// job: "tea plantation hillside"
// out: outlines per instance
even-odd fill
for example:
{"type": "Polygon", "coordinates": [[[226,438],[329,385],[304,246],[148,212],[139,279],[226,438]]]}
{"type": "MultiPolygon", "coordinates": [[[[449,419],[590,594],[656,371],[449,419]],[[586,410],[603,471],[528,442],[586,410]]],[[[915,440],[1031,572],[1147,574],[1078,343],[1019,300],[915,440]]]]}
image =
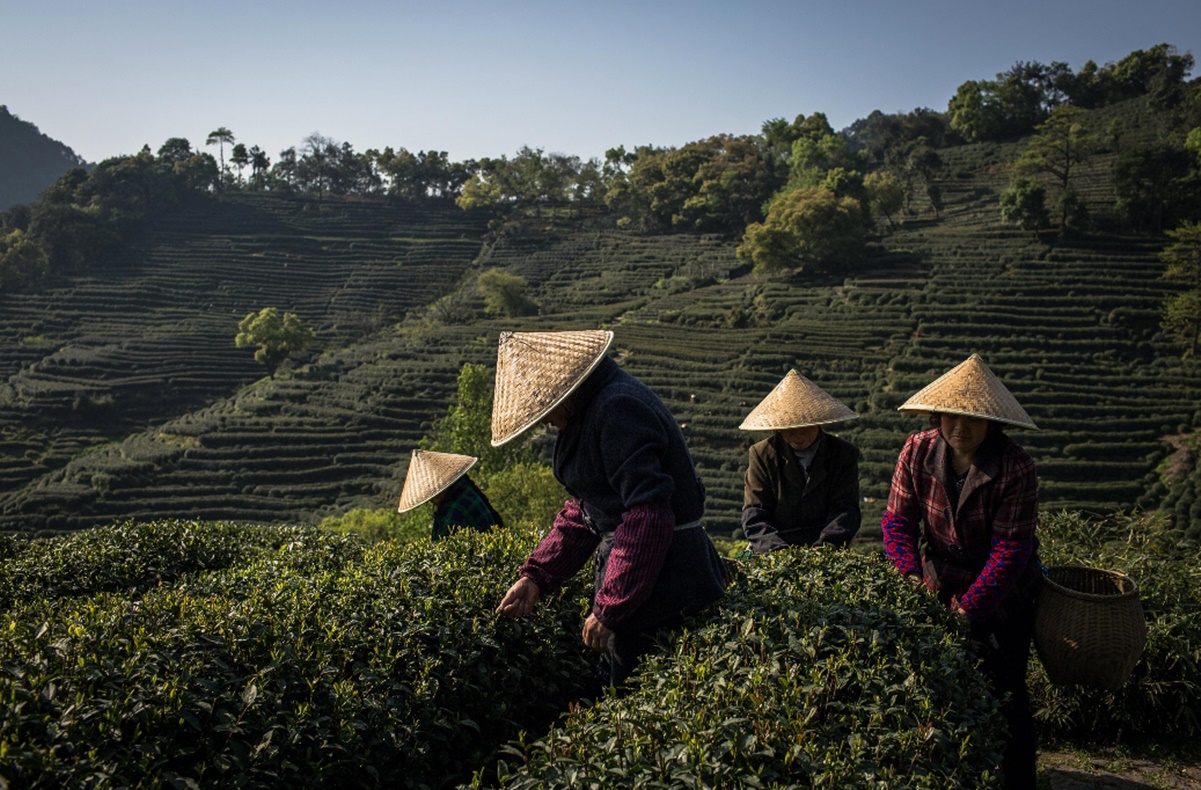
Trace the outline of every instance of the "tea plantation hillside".
{"type": "MultiPolygon", "coordinates": [[[[863,450],[864,538],[873,538],[896,454],[906,434],[923,427],[921,418],[895,412],[907,396],[974,351],[983,355],[1043,430],[1014,432],[1041,465],[1044,509],[1114,510],[1157,505],[1168,437],[1193,430],[1201,420],[1201,374],[1158,336],[1159,309],[1171,286],[1161,280],[1160,241],[1152,237],[1102,234],[1043,240],[998,222],[998,199],[1018,144],[965,146],[943,152],[941,213],[926,207],[884,235],[853,270],[756,278],[735,257],[736,240],[694,234],[642,236],[618,230],[604,216],[530,217],[496,237],[477,260],[483,227],[469,216],[358,203],[240,196],[195,208],[156,229],[113,273],[46,296],[6,297],[0,305],[4,383],[0,401],[0,529],[28,531],[79,528],[123,518],[180,517],[306,523],[353,507],[390,508],[400,491],[409,452],[451,403],[458,371],[466,361],[493,364],[498,331],[612,327],[621,364],[662,393],[683,426],[709,491],[708,529],[725,535],[737,528],[747,446],[762,436],[736,430],[744,415],[793,367],[856,409],[861,419],[834,427],[863,450]],[[232,342],[233,326],[246,311],[271,303],[318,325],[323,351],[311,361],[270,380],[232,342]],[[538,316],[500,319],[485,313],[473,276],[493,266],[525,278],[538,316]]],[[[1107,180],[1112,158],[1097,156],[1079,170],[1080,193],[1091,216],[1103,218],[1114,204],[1107,180]]]]}
{"type": "MultiPolygon", "coordinates": [[[[482,221],[451,206],[409,206],[232,195],[219,201],[198,201],[151,228],[117,259],[104,261],[97,274],[48,291],[0,296],[0,509],[6,513],[4,526],[77,526],[54,519],[55,502],[74,503],[78,494],[103,498],[112,482],[119,488],[146,471],[136,453],[81,482],[54,480],[55,472],[88,456],[105,457],[124,439],[233,395],[265,374],[248,350],[236,349],[233,342],[240,318],[267,305],[296,313],[317,332],[317,348],[341,347],[448,291],[478,252],[482,221]],[[29,511],[22,504],[34,490],[45,493],[29,511]]],[[[253,517],[274,520],[279,513],[261,510],[253,517]]]]}

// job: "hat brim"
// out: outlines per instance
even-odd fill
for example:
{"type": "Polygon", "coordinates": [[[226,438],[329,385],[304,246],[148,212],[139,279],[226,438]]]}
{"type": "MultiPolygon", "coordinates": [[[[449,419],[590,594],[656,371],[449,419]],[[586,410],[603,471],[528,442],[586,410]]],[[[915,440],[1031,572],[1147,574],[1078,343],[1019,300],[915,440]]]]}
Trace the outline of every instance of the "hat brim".
{"type": "Polygon", "coordinates": [[[898,411],[911,413],[940,414],[953,414],[984,419],[999,423],[1036,430],[1039,430],[1038,426],[1031,421],[1025,421],[1013,418],[1006,418],[991,414],[967,410],[935,406],[927,404],[916,403],[908,404],[898,407],[898,411]]]}
{"type": "Polygon", "coordinates": [[[532,416],[520,423],[518,427],[511,429],[508,435],[498,438],[493,437],[490,441],[491,446],[500,447],[518,437],[528,430],[541,422],[570,396],[588,377],[603,360],[612,344],[614,339],[613,331],[607,331],[608,336],[605,343],[588,366],[576,378],[561,395],[557,397],[548,405],[532,412],[532,416]]]}
{"type": "Polygon", "coordinates": [[[403,496],[398,504],[397,513],[403,513],[408,512],[428,502],[439,494],[445,491],[461,478],[478,462],[478,457],[467,463],[464,468],[445,481],[440,485],[427,493],[423,494],[420,499],[411,503],[405,503],[403,496]]]}
{"type": "Polygon", "coordinates": [[[739,426],[739,430],[750,431],[760,431],[767,432],[807,427],[824,426],[860,418],[855,412],[847,416],[837,417],[821,420],[805,421],[793,424],[763,425],[749,425],[746,420],[739,426]]]}

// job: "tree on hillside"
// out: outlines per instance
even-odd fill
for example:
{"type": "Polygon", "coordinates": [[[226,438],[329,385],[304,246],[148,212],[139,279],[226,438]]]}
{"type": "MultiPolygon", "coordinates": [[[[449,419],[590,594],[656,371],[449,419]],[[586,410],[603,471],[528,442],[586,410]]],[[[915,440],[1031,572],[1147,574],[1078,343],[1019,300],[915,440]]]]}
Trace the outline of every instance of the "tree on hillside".
{"type": "Polygon", "coordinates": [[[890,226],[894,225],[893,215],[900,211],[904,203],[905,197],[904,188],[900,182],[892,173],[885,171],[876,171],[866,175],[863,180],[863,186],[868,197],[870,207],[873,214],[882,215],[887,219],[890,226]]]}
{"type": "Polygon", "coordinates": [[[22,289],[41,280],[49,270],[46,255],[41,246],[29,239],[21,229],[14,229],[4,235],[0,235],[0,294],[22,289]]]}
{"type": "Polygon", "coordinates": [[[251,171],[251,181],[256,189],[263,189],[265,179],[270,166],[270,159],[257,145],[252,147],[249,151],[251,171]]]}
{"type": "Polygon", "coordinates": [[[774,200],[763,223],[750,224],[736,253],[739,259],[753,264],[755,273],[762,274],[805,267],[829,269],[850,263],[863,253],[865,246],[863,213],[860,202],[850,197],[839,197],[833,191],[820,187],[805,187],[787,191],[774,200]]]}
{"type": "Polygon", "coordinates": [[[608,163],[613,176],[603,200],[619,216],[618,225],[652,233],[679,230],[740,233],[748,222],[761,216],[761,206],[782,183],[761,138],[718,135],[673,149],[644,146],[637,149],[627,171],[608,163]]]}
{"type": "Polygon", "coordinates": [[[224,145],[228,143],[232,145],[235,141],[235,137],[233,133],[225,127],[221,127],[209,133],[205,144],[210,146],[216,144],[219,148],[219,155],[220,173],[223,180],[227,171],[224,159],[224,145]]]}
{"type": "Polygon", "coordinates": [[[457,381],[457,401],[444,416],[434,423],[429,434],[420,443],[422,449],[463,454],[479,458],[479,465],[485,473],[497,471],[513,464],[536,461],[529,442],[532,431],[524,438],[495,448],[490,444],[494,377],[493,371],[487,366],[468,362],[463,365],[457,381]]]}
{"type": "Polygon", "coordinates": [[[194,155],[190,143],[186,138],[175,137],[167,139],[158,150],[157,155],[160,160],[173,163],[186,161],[194,155]]]}
{"type": "Polygon", "coordinates": [[[1061,232],[1066,228],[1075,199],[1075,192],[1072,186],[1072,175],[1076,166],[1097,148],[1097,138],[1088,132],[1085,126],[1087,111],[1077,107],[1066,105],[1057,108],[1040,124],[1013,166],[1016,172],[1029,175],[1047,174],[1056,179],[1059,189],[1056,201],[1059,226],[1061,232]]]}
{"type": "Polygon", "coordinates": [[[240,185],[242,182],[242,171],[250,162],[250,156],[246,146],[242,143],[238,143],[233,146],[231,157],[231,162],[237,167],[237,180],[240,185]]]}
{"type": "Polygon", "coordinates": [[[1017,178],[1000,194],[1000,214],[1002,221],[1019,226],[1023,230],[1032,231],[1037,239],[1039,229],[1050,225],[1050,217],[1046,205],[1045,188],[1037,180],[1029,178],[1017,178]]]}
{"type": "Polygon", "coordinates": [[[289,355],[306,351],[316,337],[314,331],[302,323],[295,313],[285,313],[281,316],[277,308],[269,307],[247,314],[239,323],[235,343],[236,347],[241,348],[257,346],[254,356],[255,360],[266,367],[273,379],[279,366],[289,355]]]}
{"type": "Polygon", "coordinates": [[[1164,304],[1161,327],[1169,337],[1186,344],[1185,356],[1194,356],[1201,336],[1201,223],[1190,222],[1166,233],[1175,242],[1163,250],[1160,257],[1167,265],[1162,278],[1181,286],[1184,290],[1169,297],[1164,304]]]}
{"type": "Polygon", "coordinates": [[[1196,175],[1192,156],[1188,150],[1165,142],[1160,142],[1123,152],[1114,163],[1112,174],[1116,208],[1132,226],[1158,232],[1179,222],[1197,218],[1199,180],[1196,175]]]}
{"type": "Polygon", "coordinates": [[[528,284],[524,278],[499,268],[492,268],[481,273],[477,279],[477,290],[484,299],[486,312],[493,315],[513,317],[527,315],[537,312],[537,305],[524,295],[528,284]]]}

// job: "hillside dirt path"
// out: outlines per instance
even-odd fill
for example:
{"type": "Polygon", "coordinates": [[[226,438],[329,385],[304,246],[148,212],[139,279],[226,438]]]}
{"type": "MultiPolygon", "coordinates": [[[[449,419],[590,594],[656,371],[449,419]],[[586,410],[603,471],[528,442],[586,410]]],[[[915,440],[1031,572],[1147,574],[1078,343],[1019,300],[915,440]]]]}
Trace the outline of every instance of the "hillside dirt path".
{"type": "Polygon", "coordinates": [[[1201,790],[1201,764],[1142,757],[1130,757],[1098,752],[1061,752],[1052,751],[1039,753],[1039,763],[1043,777],[1038,790],[1113,790],[1201,790]]]}

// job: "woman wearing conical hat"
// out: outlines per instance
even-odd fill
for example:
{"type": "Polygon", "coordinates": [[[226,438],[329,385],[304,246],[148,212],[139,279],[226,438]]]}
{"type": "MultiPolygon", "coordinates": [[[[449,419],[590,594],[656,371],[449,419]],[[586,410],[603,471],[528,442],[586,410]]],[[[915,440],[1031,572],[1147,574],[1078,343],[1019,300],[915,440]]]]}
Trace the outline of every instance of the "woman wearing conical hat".
{"type": "Polygon", "coordinates": [[[492,424],[493,446],[502,445],[539,422],[557,428],[553,466],[555,476],[571,496],[556,517],[551,529],[519,571],[520,577],[505,595],[496,611],[507,618],[528,615],[542,595],[552,592],[594,557],[595,585],[592,608],[583,625],[583,642],[600,653],[612,686],[628,677],[658,631],[679,626],[684,616],[718,599],[724,592],[724,564],[700,522],[704,506],[704,492],[678,424],[659,397],[605,355],[614,337],[609,331],[504,333],[500,336],[492,424]]]}
{"type": "Polygon", "coordinates": [[[823,426],[859,416],[795,370],[791,370],[773,390],[758,404],[740,426],[741,430],[774,432],[751,447],[745,480],[742,525],[744,535],[756,554],[794,546],[847,545],[858,531],[861,521],[858,473],[858,451],[855,446],[826,432],[823,426]]]}
{"type": "Polygon", "coordinates": [[[495,526],[503,526],[503,521],[484,494],[466,473],[479,460],[472,456],[432,451],[413,450],[397,512],[404,513],[430,501],[436,505],[430,539],[437,541],[447,536],[454,530],[468,528],[486,533],[495,526]]]}
{"type": "Polygon", "coordinates": [[[907,438],[896,466],[882,528],[886,554],[897,569],[936,593],[941,600],[969,621],[973,638],[984,647],[982,667],[1001,703],[1011,734],[1005,748],[1002,768],[1008,788],[1026,788],[1035,786],[1036,740],[1025,679],[1033,628],[1035,598],[1041,574],[1035,534],[1038,506],[1038,482],[1034,460],[1004,432],[1003,426],[1037,428],[1027,413],[979,356],[975,354],[911,397],[899,410],[930,413],[932,427],[907,438]]]}

